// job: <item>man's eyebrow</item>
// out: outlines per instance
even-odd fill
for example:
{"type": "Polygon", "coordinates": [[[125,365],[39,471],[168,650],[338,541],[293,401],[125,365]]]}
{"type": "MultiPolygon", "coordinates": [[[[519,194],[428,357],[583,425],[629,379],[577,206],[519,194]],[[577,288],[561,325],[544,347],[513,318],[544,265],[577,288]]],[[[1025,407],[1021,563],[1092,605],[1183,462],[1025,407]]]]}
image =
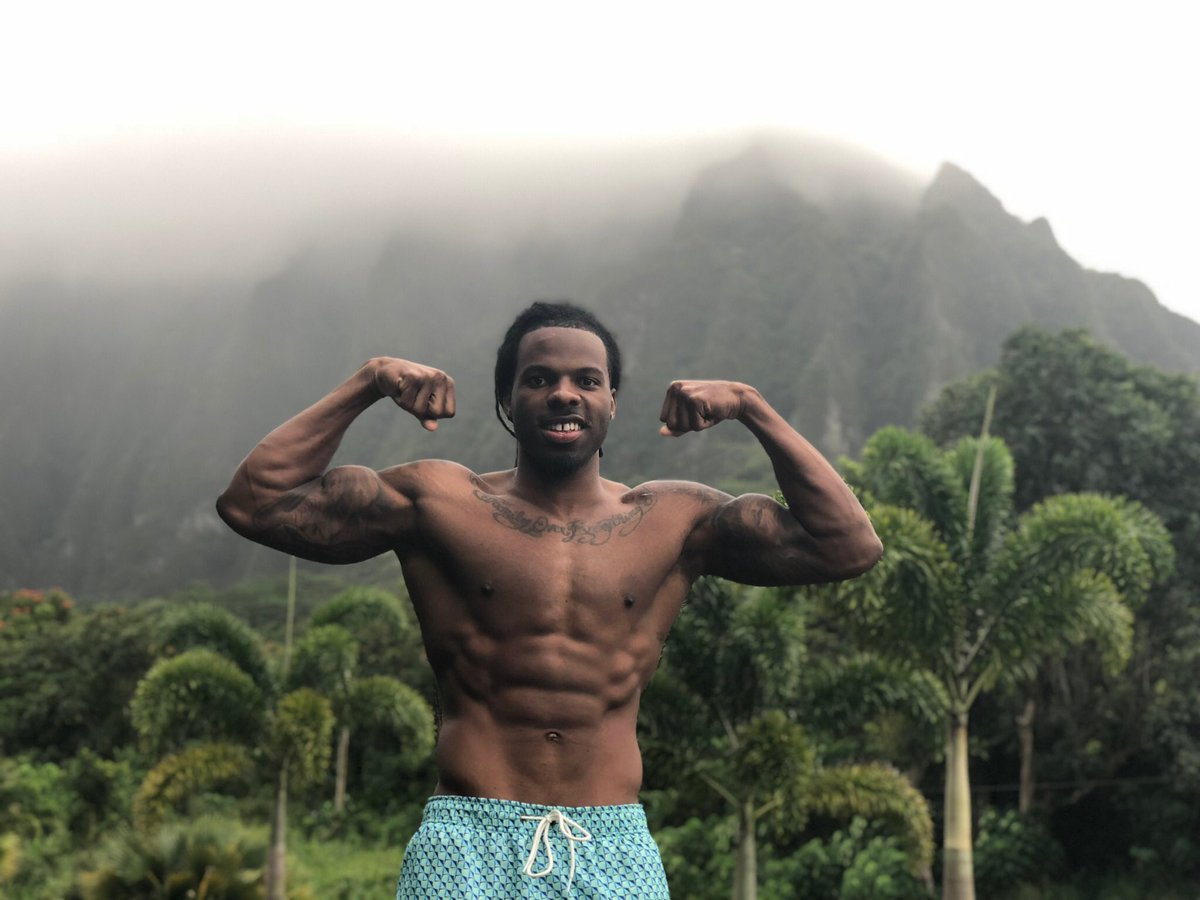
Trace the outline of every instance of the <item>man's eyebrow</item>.
{"type": "MultiPolygon", "coordinates": [[[[520,370],[519,375],[523,376],[534,373],[551,372],[555,371],[555,368],[542,363],[532,363],[520,370]]],[[[599,367],[591,366],[585,366],[570,370],[577,375],[603,375],[605,370],[599,367]]]]}

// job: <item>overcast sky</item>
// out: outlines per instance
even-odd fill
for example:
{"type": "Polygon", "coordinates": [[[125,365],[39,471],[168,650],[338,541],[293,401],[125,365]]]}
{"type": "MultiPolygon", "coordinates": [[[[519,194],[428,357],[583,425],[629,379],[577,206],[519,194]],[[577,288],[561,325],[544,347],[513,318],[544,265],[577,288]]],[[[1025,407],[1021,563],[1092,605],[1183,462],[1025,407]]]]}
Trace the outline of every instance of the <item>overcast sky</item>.
{"type": "Polygon", "coordinates": [[[1190,245],[1200,208],[1197,19],[1185,2],[1005,2],[808,3],[596,2],[383,3],[227,2],[40,2],[0,12],[0,170],[18,171],[31,160],[103,152],[114,145],[167,138],[296,132],[394,137],[441,134],[483,144],[500,139],[607,142],[735,127],[793,128],[849,140],[928,177],[947,159],[970,171],[1018,217],[1048,217],[1062,246],[1085,266],[1142,279],[1165,305],[1200,322],[1200,271],[1190,245]]]}

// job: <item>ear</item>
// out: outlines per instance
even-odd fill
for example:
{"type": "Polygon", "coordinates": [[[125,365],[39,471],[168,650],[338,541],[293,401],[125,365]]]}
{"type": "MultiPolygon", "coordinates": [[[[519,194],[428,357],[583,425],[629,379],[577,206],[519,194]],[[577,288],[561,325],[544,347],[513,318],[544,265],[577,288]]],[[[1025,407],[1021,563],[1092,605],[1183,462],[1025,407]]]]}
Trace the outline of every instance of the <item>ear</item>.
{"type": "Polygon", "coordinates": [[[611,396],[610,409],[610,420],[615,418],[616,409],[617,405],[616,400],[616,393],[615,389],[610,391],[611,396]]]}

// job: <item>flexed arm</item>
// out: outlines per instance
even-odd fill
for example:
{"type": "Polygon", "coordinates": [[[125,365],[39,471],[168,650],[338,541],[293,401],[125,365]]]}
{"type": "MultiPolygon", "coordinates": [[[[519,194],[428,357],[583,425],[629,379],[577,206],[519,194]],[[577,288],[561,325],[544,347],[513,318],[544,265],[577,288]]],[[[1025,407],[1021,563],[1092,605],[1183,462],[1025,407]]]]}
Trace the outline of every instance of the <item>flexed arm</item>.
{"type": "Polygon", "coordinates": [[[442,371],[401,359],[374,358],[330,394],[268,434],[243,461],[217,502],[218,513],[227,524],[244,537],[301,557],[324,562],[347,563],[369,558],[394,547],[411,533],[413,524],[413,501],[421,483],[421,463],[415,463],[378,472],[363,466],[345,466],[326,470],[349,425],[372,404],[386,395],[421,421],[426,430],[435,431],[439,419],[455,415],[454,381],[442,371]]]}
{"type": "Polygon", "coordinates": [[[786,508],[766,495],[750,494],[724,500],[700,519],[693,537],[701,555],[703,572],[753,584],[798,584],[842,580],[863,573],[878,561],[883,548],[858,500],[824,457],[780,416],[753,387],[732,381],[676,381],[670,386],[661,412],[662,434],[675,437],[693,431],[701,431],[728,419],[738,419],[754,434],[770,458],[778,484],[788,504],[786,508]]]}

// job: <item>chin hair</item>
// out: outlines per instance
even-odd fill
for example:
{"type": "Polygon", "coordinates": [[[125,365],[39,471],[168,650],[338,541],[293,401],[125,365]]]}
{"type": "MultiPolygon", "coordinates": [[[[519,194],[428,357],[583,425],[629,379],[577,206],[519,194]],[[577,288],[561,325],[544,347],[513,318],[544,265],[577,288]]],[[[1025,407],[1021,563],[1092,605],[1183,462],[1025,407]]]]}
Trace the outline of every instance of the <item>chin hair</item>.
{"type": "Polygon", "coordinates": [[[550,475],[564,476],[573,474],[590,462],[594,454],[582,458],[569,454],[547,454],[540,456],[530,456],[530,460],[538,468],[550,475]]]}

